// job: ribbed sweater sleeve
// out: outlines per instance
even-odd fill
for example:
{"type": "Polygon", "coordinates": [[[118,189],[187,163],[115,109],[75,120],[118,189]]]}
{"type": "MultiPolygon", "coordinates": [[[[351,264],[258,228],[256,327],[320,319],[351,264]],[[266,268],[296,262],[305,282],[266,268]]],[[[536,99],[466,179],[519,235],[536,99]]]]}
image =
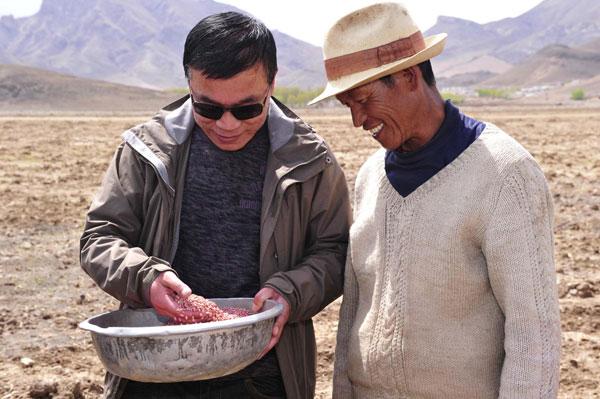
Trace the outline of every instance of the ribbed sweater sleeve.
{"type": "Polygon", "coordinates": [[[553,256],[553,207],[551,195],[542,172],[532,159],[522,159],[503,180],[489,221],[485,229],[482,249],[488,264],[489,278],[494,295],[505,317],[504,330],[504,343],[505,357],[502,369],[499,398],[556,398],[558,386],[559,359],[561,342],[559,310],[553,256]]]}

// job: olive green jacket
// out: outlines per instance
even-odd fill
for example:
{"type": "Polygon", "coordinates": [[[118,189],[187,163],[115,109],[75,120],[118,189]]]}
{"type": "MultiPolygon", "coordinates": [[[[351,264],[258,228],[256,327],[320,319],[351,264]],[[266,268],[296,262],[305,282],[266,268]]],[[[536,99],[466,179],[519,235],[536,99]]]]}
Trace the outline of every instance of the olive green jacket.
{"type": "MultiPolygon", "coordinates": [[[[273,98],[269,105],[268,122],[271,149],[268,158],[262,197],[259,275],[263,286],[270,286],[286,298],[290,306],[290,317],[275,348],[288,398],[311,398],[315,395],[316,343],[311,318],[342,293],[343,275],[351,215],[347,186],[343,172],[323,139],[288,109],[273,98]]],[[[187,96],[160,111],[154,118],[123,133],[124,142],[120,145],[107,171],[100,189],[89,210],[80,244],[80,259],[82,267],[102,289],[122,302],[122,306],[134,308],[150,307],[149,291],[152,282],[162,271],[173,270],[169,264],[174,258],[178,241],[179,220],[191,135],[194,124],[191,102],[187,96]]],[[[108,372],[105,387],[105,398],[119,398],[126,382],[108,372]]]]}

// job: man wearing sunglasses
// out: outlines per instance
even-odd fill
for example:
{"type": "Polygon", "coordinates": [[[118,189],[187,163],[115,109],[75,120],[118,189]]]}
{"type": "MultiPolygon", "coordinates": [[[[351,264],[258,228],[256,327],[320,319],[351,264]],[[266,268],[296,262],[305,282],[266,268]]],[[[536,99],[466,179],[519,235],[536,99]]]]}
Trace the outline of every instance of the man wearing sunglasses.
{"type": "Polygon", "coordinates": [[[191,30],[186,40],[183,63],[191,94],[163,109],[152,120],[128,130],[105,176],[100,191],[89,210],[81,243],[81,265],[100,287],[130,308],[154,307],[160,314],[175,318],[179,313],[174,296],[188,297],[192,292],[205,297],[254,297],[254,312],[260,309],[267,298],[284,304],[284,312],[276,319],[268,347],[259,360],[239,372],[212,380],[166,384],[139,383],[107,374],[104,396],[108,398],[313,398],[315,385],[316,345],[311,318],[341,294],[348,235],[351,216],[345,177],[325,141],[282,104],[272,97],[277,69],[275,44],[270,30],[254,18],[231,12],[206,17],[191,30]]]}

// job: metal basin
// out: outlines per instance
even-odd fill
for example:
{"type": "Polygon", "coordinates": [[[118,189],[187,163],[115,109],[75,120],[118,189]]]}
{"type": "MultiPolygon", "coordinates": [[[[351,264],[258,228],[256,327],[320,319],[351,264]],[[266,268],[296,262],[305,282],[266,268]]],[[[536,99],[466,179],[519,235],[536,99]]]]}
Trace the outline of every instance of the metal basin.
{"type": "MultiPolygon", "coordinates": [[[[267,299],[261,311],[253,315],[232,320],[197,324],[168,326],[164,325],[169,319],[156,313],[155,309],[144,309],[140,310],[126,309],[106,313],[92,317],[78,325],[81,329],[90,331],[97,354],[106,368],[112,373],[128,379],[144,382],[174,382],[210,379],[233,373],[242,369],[257,359],[267,346],[270,339],[274,318],[282,312],[283,305],[267,299]]],[[[251,310],[253,298],[229,298],[225,299],[211,299],[220,307],[237,307],[251,310]]]]}

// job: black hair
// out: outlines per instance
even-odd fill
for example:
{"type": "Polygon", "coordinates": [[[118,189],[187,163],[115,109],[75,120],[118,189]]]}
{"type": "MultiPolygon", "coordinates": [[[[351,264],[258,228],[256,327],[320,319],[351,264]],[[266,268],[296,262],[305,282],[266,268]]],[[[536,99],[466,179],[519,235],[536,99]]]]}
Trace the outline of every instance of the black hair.
{"type": "Polygon", "coordinates": [[[436,81],[430,60],[426,60],[417,65],[420,69],[423,77],[428,86],[434,86],[436,85],[436,81]]]}
{"type": "Polygon", "coordinates": [[[378,79],[385,85],[385,86],[389,88],[393,88],[395,85],[395,83],[392,77],[392,74],[388,74],[390,75],[386,75],[378,79]]]}
{"type": "Polygon", "coordinates": [[[230,78],[254,66],[259,62],[263,65],[268,83],[272,84],[277,70],[276,47],[272,33],[262,22],[252,17],[235,12],[225,12],[206,17],[196,24],[187,36],[184,49],[183,64],[186,78],[190,78],[189,69],[201,71],[204,76],[211,79],[225,79],[230,78]]]}
{"type": "MultiPolygon", "coordinates": [[[[425,60],[427,61],[422,62],[417,65],[421,71],[424,80],[428,86],[435,86],[436,82],[432,67],[430,60],[425,60]]],[[[395,83],[394,82],[391,73],[390,75],[386,75],[380,78],[383,84],[389,88],[393,87],[395,83]]]]}

